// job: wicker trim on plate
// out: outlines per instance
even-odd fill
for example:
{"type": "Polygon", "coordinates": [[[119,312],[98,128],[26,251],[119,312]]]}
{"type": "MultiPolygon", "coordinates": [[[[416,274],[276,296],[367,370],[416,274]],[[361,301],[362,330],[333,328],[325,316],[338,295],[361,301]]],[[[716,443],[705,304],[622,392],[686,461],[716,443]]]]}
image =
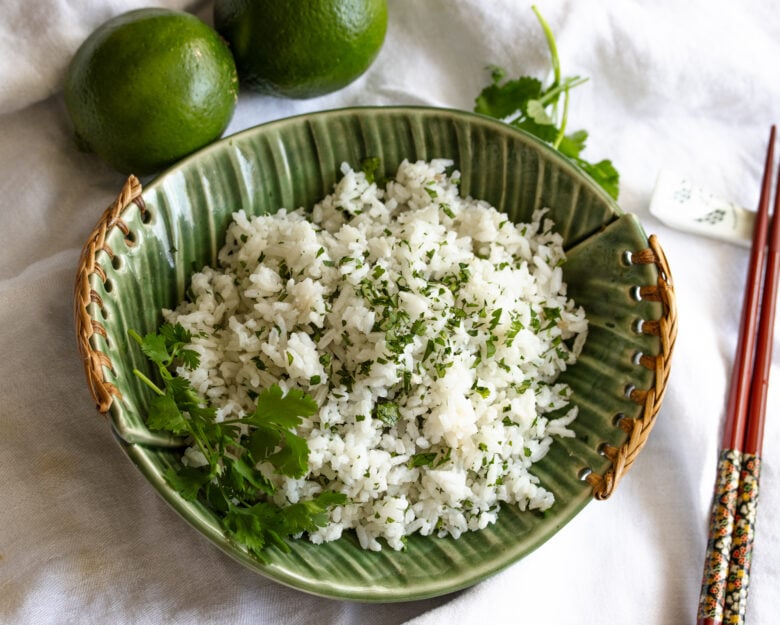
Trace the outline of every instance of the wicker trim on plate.
{"type": "Polygon", "coordinates": [[[101,310],[103,306],[101,297],[90,285],[91,276],[96,276],[105,284],[106,274],[98,259],[98,255],[103,251],[113,261],[114,253],[106,242],[106,234],[116,226],[125,236],[125,241],[130,247],[135,243],[128,227],[120,217],[126,207],[135,202],[143,214],[146,210],[141,194],[142,188],[140,181],[134,176],[130,176],[125,183],[118,197],[104,213],[83,248],[81,253],[75,286],[74,299],[74,312],[78,344],[90,391],[100,413],[107,413],[115,398],[121,398],[121,393],[115,385],[106,380],[105,371],[114,369],[109,357],[92,344],[91,339],[96,335],[106,337],[105,329],[91,312],[94,304],[101,310]]]}
{"type": "Polygon", "coordinates": [[[655,371],[654,386],[649,389],[628,388],[627,393],[631,400],[642,406],[641,415],[635,419],[620,417],[616,425],[628,433],[628,438],[622,446],[603,445],[600,450],[612,463],[603,476],[592,472],[585,477],[592,488],[594,497],[600,501],[609,498],[620,480],[629,469],[646,442],[653,427],[663,399],[670,371],[672,354],[677,334],[677,309],[672,277],[665,255],[655,235],[650,235],[648,248],[631,255],[631,263],[636,264],[655,264],[659,276],[655,285],[643,285],[638,288],[637,294],[640,299],[659,302],[662,306],[662,316],[657,320],[641,320],[637,329],[645,334],[659,336],[661,344],[660,353],[655,356],[640,353],[635,363],[655,371]]]}

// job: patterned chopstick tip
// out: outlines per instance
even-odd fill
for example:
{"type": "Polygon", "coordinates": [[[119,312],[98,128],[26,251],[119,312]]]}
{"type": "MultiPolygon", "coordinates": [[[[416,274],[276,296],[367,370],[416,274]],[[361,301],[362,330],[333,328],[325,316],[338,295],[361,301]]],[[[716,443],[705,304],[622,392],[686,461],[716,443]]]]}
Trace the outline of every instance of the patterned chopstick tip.
{"type": "Polygon", "coordinates": [[[730,566],[727,579],[723,622],[729,625],[742,625],[745,621],[745,615],[754,537],[759,489],[758,487],[761,462],[758,455],[744,453],[742,457],[742,466],[732,541],[730,552],[730,566]]]}
{"type": "Polygon", "coordinates": [[[742,456],[741,451],[726,449],[720,452],[717,468],[717,475],[711,510],[710,523],[701,588],[698,616],[700,622],[709,619],[715,622],[722,622],[724,601],[726,595],[729,570],[729,562],[732,549],[732,537],[738,496],[742,456]]]}

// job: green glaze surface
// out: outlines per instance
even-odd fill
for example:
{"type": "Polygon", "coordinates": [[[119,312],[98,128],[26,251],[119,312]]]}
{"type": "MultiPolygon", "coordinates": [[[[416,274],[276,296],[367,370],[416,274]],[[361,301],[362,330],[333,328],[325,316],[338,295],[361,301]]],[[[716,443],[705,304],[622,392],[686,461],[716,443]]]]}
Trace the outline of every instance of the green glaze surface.
{"type": "Polygon", "coordinates": [[[637,319],[656,319],[662,314],[657,304],[637,301],[631,294],[634,286],[656,283],[655,267],[626,263],[623,252],[647,248],[647,238],[636,218],[626,214],[582,172],[544,144],[503,124],[468,113],[428,108],[362,108],[325,112],[276,121],[227,138],[190,157],[152,182],[142,193],[148,212],[145,218],[134,203],[122,215],[131,232],[129,239],[116,228],[106,238],[116,258],[98,258],[108,277],[105,284],[94,276],[92,286],[104,302],[102,313],[95,307],[95,319],[105,326],[107,337],[95,335],[92,347],[106,353],[114,366],[105,375],[123,394],[111,407],[110,419],[119,444],[164,499],[196,529],[242,564],[279,582],[314,594],[365,601],[400,601],[445,594],[473,584],[515,562],[545,542],[592,500],[590,486],[580,478],[585,468],[602,475],[610,463],[598,451],[604,442],[620,446],[627,435],[615,425],[615,416],[639,417],[641,408],[626,397],[626,387],[650,388],[654,373],[632,362],[636,353],[658,354],[658,339],[636,333],[637,319]],[[331,190],[343,161],[357,168],[366,157],[379,157],[384,175],[391,175],[403,159],[451,158],[462,173],[462,194],[485,199],[517,221],[527,220],[535,208],[547,206],[565,242],[569,258],[564,270],[570,293],[587,311],[590,324],[589,338],[579,362],[564,373],[564,380],[571,385],[581,414],[573,426],[577,437],[556,440],[548,456],[534,468],[542,483],[555,494],[556,504],[544,514],[504,508],[496,525],[456,540],[411,536],[405,553],[361,551],[353,535],[319,547],[302,540],[292,542],[289,555],[272,548],[264,565],[225,539],[212,515],[199,505],[185,502],[166,485],[161,472],[177,462],[176,441],[148,431],[143,422],[150,395],[132,372],[133,368],[152,374],[142,354],[126,337],[129,327],[143,333],[157,328],[163,307],[173,307],[183,298],[191,273],[214,261],[233,211],[241,208],[252,214],[311,205],[331,190]]]}

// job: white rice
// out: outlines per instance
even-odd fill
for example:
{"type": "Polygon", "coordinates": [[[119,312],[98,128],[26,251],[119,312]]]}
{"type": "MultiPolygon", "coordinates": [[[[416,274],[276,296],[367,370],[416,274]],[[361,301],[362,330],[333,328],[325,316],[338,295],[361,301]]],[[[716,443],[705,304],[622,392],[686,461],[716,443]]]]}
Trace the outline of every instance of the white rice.
{"type": "MultiPolygon", "coordinates": [[[[561,238],[540,209],[529,223],[514,224],[484,201],[459,197],[459,175],[446,160],[403,164],[384,190],[345,164],[334,192],[312,208],[250,218],[242,211],[235,213],[216,269],[206,268],[191,279],[190,300],[164,316],[192,331],[202,364],[194,371],[180,370],[218,409],[218,418],[237,417],[254,410],[254,394],[276,382],[285,390],[296,387],[313,395],[321,409],[298,430],[310,447],[309,473],[302,479],[281,478],[261,467],[277,485],[276,502],[283,506],[328,490],[344,492],[350,503],[332,510],[330,524],[308,537],[315,543],[338,539],[346,529],[354,529],[363,548],[379,551],[381,538],[393,549],[401,549],[408,534],[459,536],[495,522],[502,502],[523,509],[549,509],[554,499],[530,470],[547,452],[555,436],[574,436],[568,426],[576,417],[576,408],[569,404],[570,388],[554,382],[561,371],[576,361],[588,331],[584,311],[567,298],[561,268],[564,258],[561,238]],[[398,420],[390,426],[380,418],[383,409],[398,420]]],[[[204,459],[190,449],[185,461],[196,465],[204,459]]]]}

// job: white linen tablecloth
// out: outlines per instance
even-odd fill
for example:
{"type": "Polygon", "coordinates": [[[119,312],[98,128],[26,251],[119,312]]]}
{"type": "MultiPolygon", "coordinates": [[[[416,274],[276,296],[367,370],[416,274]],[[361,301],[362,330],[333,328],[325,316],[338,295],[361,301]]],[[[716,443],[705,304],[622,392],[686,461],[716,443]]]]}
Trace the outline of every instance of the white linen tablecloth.
{"type": "MultiPolygon", "coordinates": [[[[568,126],[591,131],[587,156],[611,158],[622,174],[621,206],[639,216],[648,232],[657,234],[673,267],[681,325],[667,395],[648,445],[610,500],[592,503],[547,544],[495,577],[456,595],[418,602],[370,605],[317,598],[279,585],[245,569],[196,534],[157,495],[120,450],[89,396],[76,347],[72,309],[72,289],[80,248],[105,207],[113,200],[125,178],[75,148],[60,91],[65,67],[79,43],[106,18],[145,4],[138,0],[3,0],[0,27],[0,622],[11,624],[112,623],[409,624],[492,623],[578,624],[606,622],[663,625],[694,622],[717,453],[748,257],[747,248],[667,229],[647,209],[659,169],[672,169],[744,207],[755,208],[769,124],[780,121],[780,15],[773,0],[691,0],[539,0],[538,5],[556,35],[564,75],[587,75],[591,81],[573,91],[568,126]]],[[[367,75],[340,92],[309,101],[288,101],[243,92],[227,134],[290,114],[352,105],[422,104],[471,110],[478,91],[490,81],[486,66],[497,63],[514,75],[548,76],[549,62],[543,35],[529,4],[512,0],[389,0],[389,31],[382,52],[367,75]]],[[[780,506],[780,347],[776,342],[748,620],[756,624],[776,623],[780,584],[780,531],[774,517],[780,506]]],[[[147,3],[191,10],[210,22],[211,2],[172,1],[147,3]]]]}

